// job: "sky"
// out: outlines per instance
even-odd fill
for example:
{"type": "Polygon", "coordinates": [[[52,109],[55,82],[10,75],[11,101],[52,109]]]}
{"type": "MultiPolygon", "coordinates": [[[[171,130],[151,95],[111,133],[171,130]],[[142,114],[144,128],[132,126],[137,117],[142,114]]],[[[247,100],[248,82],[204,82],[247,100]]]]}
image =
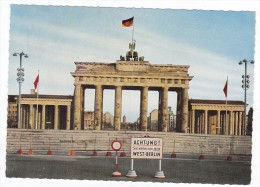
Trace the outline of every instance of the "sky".
{"type": "MultiPolygon", "coordinates": [[[[146,60],[153,64],[189,65],[189,75],[194,76],[190,84],[189,99],[211,99],[226,100],[223,89],[228,76],[229,85],[228,90],[228,100],[244,100],[244,91],[241,86],[245,67],[237,65],[239,61],[245,59],[254,60],[255,34],[255,12],[245,11],[218,11],[196,10],[184,10],[137,8],[109,8],[56,6],[24,5],[11,5],[10,30],[8,94],[18,94],[17,71],[19,64],[19,57],[13,57],[12,53],[24,51],[30,58],[23,58],[22,66],[25,70],[25,80],[22,84],[22,94],[30,93],[30,89],[33,89],[33,83],[39,70],[40,74],[39,93],[55,95],[73,95],[74,81],[70,73],[75,71],[75,61],[86,62],[116,62],[120,55],[125,55],[132,37],[133,27],[125,28],[120,25],[123,20],[134,16],[134,38],[136,42],[136,49],[140,56],[144,56],[146,60]]],[[[128,121],[134,121],[139,117],[140,91],[123,91],[123,101],[122,115],[126,115],[128,121]]],[[[108,111],[113,114],[114,110],[114,90],[104,90],[104,112],[108,111]]],[[[248,91],[247,100],[250,107],[253,103],[253,95],[254,65],[248,64],[248,71],[251,83],[248,91]]],[[[154,109],[158,108],[158,92],[149,91],[148,104],[148,114],[154,109]]],[[[94,90],[86,90],[85,111],[94,110],[94,90]]],[[[169,104],[175,112],[176,102],[176,92],[169,93],[169,104]]]]}

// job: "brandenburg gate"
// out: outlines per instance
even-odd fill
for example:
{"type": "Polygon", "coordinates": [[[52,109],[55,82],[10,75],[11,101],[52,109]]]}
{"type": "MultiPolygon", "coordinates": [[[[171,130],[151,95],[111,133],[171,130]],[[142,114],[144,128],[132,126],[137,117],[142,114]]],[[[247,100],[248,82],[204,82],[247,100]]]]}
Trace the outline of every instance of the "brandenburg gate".
{"type": "Polygon", "coordinates": [[[131,43],[129,48],[132,49],[126,53],[126,57],[122,57],[114,63],[88,62],[75,62],[76,68],[75,72],[70,73],[74,78],[74,101],[73,110],[74,114],[73,125],[73,129],[81,130],[83,128],[84,98],[85,89],[90,88],[95,89],[94,122],[94,130],[101,130],[102,126],[103,100],[103,89],[115,89],[114,118],[114,127],[116,131],[120,131],[122,111],[122,90],[140,90],[140,131],[147,131],[148,90],[159,91],[158,122],[158,131],[167,132],[168,110],[168,91],[175,91],[177,94],[177,107],[181,113],[177,117],[177,121],[180,121],[181,132],[186,132],[188,125],[188,96],[189,82],[192,78],[188,73],[189,66],[185,65],[157,64],[151,64],[142,57],[138,58],[137,52],[133,50],[134,48],[131,43]]]}

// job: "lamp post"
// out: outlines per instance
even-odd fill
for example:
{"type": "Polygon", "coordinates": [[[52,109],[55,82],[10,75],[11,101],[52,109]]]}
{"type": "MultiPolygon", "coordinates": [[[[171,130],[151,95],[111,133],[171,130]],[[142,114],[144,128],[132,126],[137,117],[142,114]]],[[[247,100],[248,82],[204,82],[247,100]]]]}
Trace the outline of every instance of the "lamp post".
{"type": "Polygon", "coordinates": [[[28,55],[23,52],[19,53],[14,53],[13,56],[18,56],[19,54],[20,58],[20,68],[17,68],[18,74],[17,72],[18,79],[17,77],[17,81],[19,84],[19,92],[18,107],[18,128],[21,128],[20,118],[21,102],[21,85],[24,80],[24,68],[22,68],[22,57],[25,56],[23,57],[28,58],[28,55]]]}
{"type": "Polygon", "coordinates": [[[247,103],[246,105],[247,99],[247,90],[248,90],[250,86],[249,85],[250,81],[249,80],[250,76],[248,75],[247,74],[247,63],[255,64],[254,63],[254,61],[252,60],[249,61],[245,59],[244,60],[239,62],[238,64],[241,65],[244,63],[245,65],[245,72],[243,76],[242,74],[242,87],[244,90],[244,114],[243,119],[244,125],[243,129],[244,131],[244,135],[246,135],[246,111],[247,103]]]}

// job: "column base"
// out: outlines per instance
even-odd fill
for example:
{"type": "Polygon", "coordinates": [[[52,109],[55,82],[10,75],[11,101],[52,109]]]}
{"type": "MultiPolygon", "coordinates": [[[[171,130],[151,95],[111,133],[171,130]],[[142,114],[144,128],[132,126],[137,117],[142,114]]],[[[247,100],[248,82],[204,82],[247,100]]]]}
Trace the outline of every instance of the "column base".
{"type": "Polygon", "coordinates": [[[126,176],[126,177],[133,178],[137,177],[137,175],[135,171],[136,170],[129,170],[126,176]]]}

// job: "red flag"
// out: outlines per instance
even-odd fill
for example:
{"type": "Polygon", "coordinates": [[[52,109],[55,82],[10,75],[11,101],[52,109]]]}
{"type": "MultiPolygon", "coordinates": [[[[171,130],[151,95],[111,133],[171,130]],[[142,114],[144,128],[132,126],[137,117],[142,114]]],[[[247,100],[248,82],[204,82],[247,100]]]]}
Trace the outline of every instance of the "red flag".
{"type": "Polygon", "coordinates": [[[39,79],[39,74],[38,74],[34,82],[34,88],[36,89],[38,85],[39,79]]]}
{"type": "Polygon", "coordinates": [[[122,26],[125,27],[129,27],[133,26],[134,17],[124,20],[122,20],[122,26]]]}
{"type": "Polygon", "coordinates": [[[227,97],[228,89],[228,80],[227,80],[223,89],[225,96],[226,97],[227,97]]]}

